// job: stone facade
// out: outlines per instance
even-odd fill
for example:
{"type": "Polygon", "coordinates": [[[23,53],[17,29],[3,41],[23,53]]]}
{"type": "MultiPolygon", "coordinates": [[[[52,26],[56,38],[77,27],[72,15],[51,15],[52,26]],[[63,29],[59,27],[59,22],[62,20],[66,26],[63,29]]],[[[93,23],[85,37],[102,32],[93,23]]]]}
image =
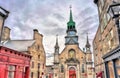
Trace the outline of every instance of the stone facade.
{"type": "MultiPolygon", "coordinates": [[[[94,39],[93,42],[93,49],[94,57],[95,65],[95,69],[96,77],[101,77],[103,78],[107,76],[109,74],[106,74],[106,69],[104,68],[106,68],[105,64],[105,60],[103,60],[103,57],[109,53],[117,47],[118,47],[119,43],[118,36],[117,26],[116,26],[115,22],[108,13],[107,10],[108,12],[109,5],[111,5],[113,0],[94,0],[94,1],[98,8],[99,20],[99,26],[94,39]]],[[[109,73],[110,75],[111,73],[111,77],[107,77],[110,78],[114,78],[112,74],[114,71],[113,72],[113,68],[110,67],[109,69],[108,67],[109,73]]],[[[108,66],[111,66],[112,65],[111,61],[109,64],[108,62],[108,66]]],[[[120,1],[118,0],[114,0],[118,2],[120,1]]]]}
{"type": "Polygon", "coordinates": [[[34,32],[34,38],[35,42],[31,47],[30,46],[28,50],[31,55],[32,55],[31,64],[31,77],[29,78],[43,78],[45,73],[44,74],[45,70],[46,65],[45,67],[46,63],[46,57],[45,52],[42,41],[43,39],[43,35],[41,34],[39,34],[38,30],[35,29],[34,32]]]}
{"type": "Polygon", "coordinates": [[[94,72],[93,73],[92,63],[93,65],[92,58],[92,54],[90,50],[90,45],[88,40],[88,36],[87,38],[87,42],[85,48],[86,46],[86,51],[82,51],[79,47],[78,36],[76,35],[77,31],[75,27],[75,22],[73,20],[72,16],[72,12],[70,9],[70,18],[68,23],[67,24],[67,36],[65,36],[65,47],[62,52],[59,53],[58,37],[57,39],[56,37],[56,42],[54,55],[54,59],[53,72],[54,72],[53,74],[53,78],[93,78],[94,72]]]}

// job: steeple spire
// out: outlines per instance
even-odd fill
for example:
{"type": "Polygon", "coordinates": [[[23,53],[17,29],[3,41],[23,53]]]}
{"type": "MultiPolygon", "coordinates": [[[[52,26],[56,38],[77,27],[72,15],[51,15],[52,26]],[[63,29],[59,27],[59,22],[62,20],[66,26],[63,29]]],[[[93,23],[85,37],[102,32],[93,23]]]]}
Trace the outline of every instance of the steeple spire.
{"type": "Polygon", "coordinates": [[[70,4],[70,17],[69,21],[73,21],[72,14],[72,9],[71,11],[72,7],[70,4]]]}
{"type": "Polygon", "coordinates": [[[86,48],[89,48],[90,50],[90,44],[88,38],[88,34],[87,32],[87,37],[86,48]]]}
{"type": "Polygon", "coordinates": [[[71,9],[72,7],[70,5],[70,13],[69,22],[67,24],[67,28],[68,30],[67,31],[71,30],[75,30],[76,32],[75,27],[75,22],[73,21],[72,10],[71,9]]]}
{"type": "Polygon", "coordinates": [[[56,43],[55,48],[59,48],[58,41],[58,35],[56,35],[56,43]]]}

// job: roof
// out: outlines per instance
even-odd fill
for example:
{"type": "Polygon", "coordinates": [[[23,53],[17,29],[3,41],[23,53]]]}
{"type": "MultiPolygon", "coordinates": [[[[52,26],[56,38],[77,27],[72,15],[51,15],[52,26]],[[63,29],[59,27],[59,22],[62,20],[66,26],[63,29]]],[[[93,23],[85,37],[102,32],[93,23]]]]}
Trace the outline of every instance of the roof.
{"type": "Polygon", "coordinates": [[[36,41],[34,40],[7,40],[9,41],[5,41],[2,45],[11,49],[19,51],[25,51],[23,52],[28,51],[28,47],[31,46],[32,46],[32,44],[36,41]]]}

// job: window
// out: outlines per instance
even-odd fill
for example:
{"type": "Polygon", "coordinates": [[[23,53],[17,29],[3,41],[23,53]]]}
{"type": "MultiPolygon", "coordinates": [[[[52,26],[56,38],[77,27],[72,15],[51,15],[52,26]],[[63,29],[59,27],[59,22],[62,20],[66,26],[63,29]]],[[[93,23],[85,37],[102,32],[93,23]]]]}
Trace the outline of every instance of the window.
{"type": "Polygon", "coordinates": [[[40,60],[40,55],[38,55],[38,60],[40,60]]]}
{"type": "Polygon", "coordinates": [[[69,53],[69,58],[75,58],[75,51],[74,50],[70,50],[69,53]]]}
{"type": "Polygon", "coordinates": [[[43,65],[43,70],[44,68],[44,63],[43,65]]]}
{"type": "Polygon", "coordinates": [[[8,65],[8,78],[14,78],[15,74],[15,66],[10,65],[9,67],[8,65]]]}
{"type": "Polygon", "coordinates": [[[110,34],[113,39],[113,30],[112,31],[111,29],[110,34]]]}
{"type": "Polygon", "coordinates": [[[111,41],[111,46],[113,49],[114,45],[114,38],[112,38],[111,41]]]}
{"type": "Polygon", "coordinates": [[[84,64],[82,64],[82,73],[84,73],[84,64]]]}
{"type": "Polygon", "coordinates": [[[55,73],[55,76],[57,76],[57,73],[55,73]]]}
{"type": "Polygon", "coordinates": [[[38,68],[40,68],[40,63],[38,63],[38,68]]]}
{"type": "Polygon", "coordinates": [[[37,47],[38,51],[40,48],[39,44],[37,47]]]}
{"type": "Polygon", "coordinates": [[[114,78],[114,72],[113,68],[113,64],[110,60],[110,62],[108,62],[109,73],[110,77],[108,78],[114,78]]]}
{"type": "Polygon", "coordinates": [[[64,67],[65,66],[61,65],[61,73],[65,72],[64,71],[64,67]]]}
{"type": "Polygon", "coordinates": [[[34,73],[32,71],[31,74],[31,78],[33,78],[34,73]]]}
{"type": "Polygon", "coordinates": [[[104,17],[104,29],[107,25],[107,16],[105,12],[104,17]]]}
{"type": "Polygon", "coordinates": [[[116,59],[118,60],[115,60],[116,67],[117,69],[117,73],[120,78],[120,59],[116,59]]]}
{"type": "Polygon", "coordinates": [[[32,68],[34,68],[34,62],[32,62],[32,68]]]}

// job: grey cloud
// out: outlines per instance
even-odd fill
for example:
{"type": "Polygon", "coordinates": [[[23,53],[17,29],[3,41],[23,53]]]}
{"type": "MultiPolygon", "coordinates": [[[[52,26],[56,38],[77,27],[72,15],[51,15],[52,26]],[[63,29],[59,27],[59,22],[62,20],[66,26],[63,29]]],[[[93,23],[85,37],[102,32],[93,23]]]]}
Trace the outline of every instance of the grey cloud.
{"type": "MultiPolygon", "coordinates": [[[[50,37],[57,34],[59,34],[60,38],[62,37],[64,38],[63,35],[66,35],[66,18],[68,21],[69,17],[68,11],[67,13],[66,8],[69,12],[69,7],[70,3],[73,7],[73,15],[76,17],[74,18],[77,25],[76,25],[78,33],[80,40],[79,38],[80,43],[80,47],[85,47],[83,46],[86,41],[86,34],[85,32],[89,31],[90,35],[90,41],[92,41],[95,32],[96,32],[98,25],[97,8],[95,8],[96,6],[94,5],[92,0],[28,0],[30,1],[24,0],[15,0],[11,1],[7,0],[0,0],[0,5],[4,7],[6,9],[10,11],[9,17],[7,19],[5,25],[9,26],[12,30],[11,32],[13,40],[14,39],[21,39],[32,38],[32,29],[37,28],[44,36],[48,36],[45,42],[50,42],[45,44],[49,45],[50,46],[45,46],[45,49],[47,54],[47,58],[51,59],[53,62],[53,54],[48,52],[53,52],[50,50],[54,50],[52,46],[54,46],[55,45],[50,43],[55,43],[55,40],[54,40],[50,37]],[[25,35],[28,34],[27,36],[25,35]]],[[[60,44],[63,43],[64,39],[63,40],[60,40],[60,44]]],[[[63,44],[62,46],[59,47],[63,47],[63,44]]]]}
{"type": "Polygon", "coordinates": [[[65,19],[61,14],[55,13],[54,12],[53,17],[54,17],[58,20],[60,21],[64,21],[65,19]]]}
{"type": "Polygon", "coordinates": [[[49,35],[57,35],[55,34],[63,35],[65,31],[66,30],[62,28],[58,28],[54,27],[56,28],[50,28],[50,27],[44,31],[44,34],[49,35]]]}

